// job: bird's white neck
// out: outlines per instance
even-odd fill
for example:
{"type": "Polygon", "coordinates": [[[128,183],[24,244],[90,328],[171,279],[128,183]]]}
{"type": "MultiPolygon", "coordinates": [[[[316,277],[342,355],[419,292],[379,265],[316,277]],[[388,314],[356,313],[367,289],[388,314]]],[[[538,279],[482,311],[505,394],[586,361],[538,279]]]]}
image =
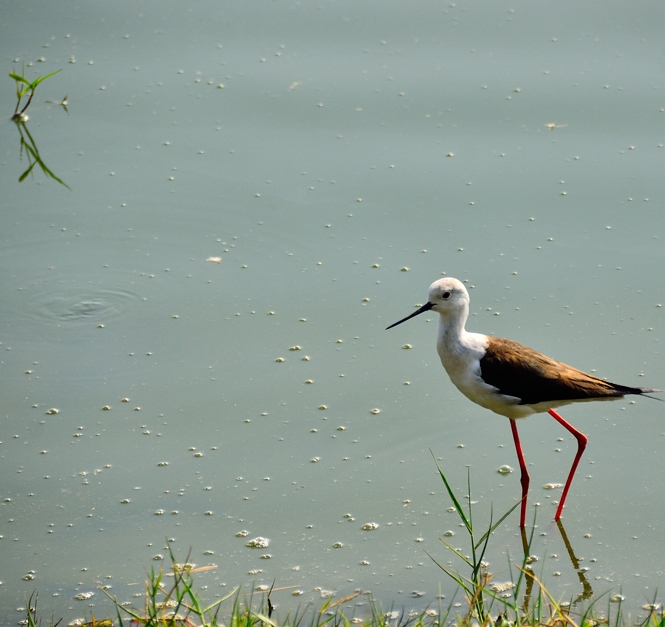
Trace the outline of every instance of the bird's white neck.
{"type": "Polygon", "coordinates": [[[443,314],[439,314],[438,330],[437,335],[437,349],[446,351],[457,352],[463,337],[466,335],[465,325],[468,315],[468,305],[464,305],[463,309],[451,313],[443,314]]]}

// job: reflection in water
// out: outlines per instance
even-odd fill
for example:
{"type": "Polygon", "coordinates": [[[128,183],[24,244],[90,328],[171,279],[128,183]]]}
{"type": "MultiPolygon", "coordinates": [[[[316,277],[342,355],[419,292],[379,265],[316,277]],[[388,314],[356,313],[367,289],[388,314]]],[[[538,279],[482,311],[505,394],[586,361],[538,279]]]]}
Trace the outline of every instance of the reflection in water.
{"type": "Polygon", "coordinates": [[[61,106],[68,115],[68,111],[67,106],[69,104],[68,100],[68,96],[66,96],[60,101],[53,101],[47,100],[46,102],[50,104],[54,104],[58,106],[61,106]]]}
{"type": "MultiPolygon", "coordinates": [[[[582,592],[573,600],[572,605],[575,605],[592,597],[593,593],[592,587],[586,577],[585,570],[581,568],[579,561],[575,554],[564,527],[561,520],[555,521],[560,533],[573,567],[577,573],[579,580],[582,585],[582,592]]],[[[523,610],[527,615],[531,601],[533,585],[536,580],[529,566],[531,559],[529,549],[531,544],[532,538],[527,538],[526,531],[522,527],[521,532],[521,536],[524,554],[524,566],[523,571],[526,577],[526,586],[522,606],[523,610]]]]}
{"type": "Polygon", "coordinates": [[[46,176],[53,179],[71,191],[71,188],[52,172],[45,164],[40,154],[35,141],[29,131],[24,121],[20,118],[13,119],[19,131],[20,137],[20,158],[22,161],[24,150],[28,161],[29,166],[21,175],[17,181],[22,182],[32,173],[32,171],[37,164],[46,176]]]}
{"type": "Polygon", "coordinates": [[[578,577],[583,587],[583,590],[573,602],[574,605],[582,601],[591,598],[593,591],[586,577],[584,569],[580,568],[579,561],[575,555],[572,547],[565,531],[562,521],[557,519],[556,523],[562,537],[565,546],[572,563],[573,567],[577,572],[578,577]]]}

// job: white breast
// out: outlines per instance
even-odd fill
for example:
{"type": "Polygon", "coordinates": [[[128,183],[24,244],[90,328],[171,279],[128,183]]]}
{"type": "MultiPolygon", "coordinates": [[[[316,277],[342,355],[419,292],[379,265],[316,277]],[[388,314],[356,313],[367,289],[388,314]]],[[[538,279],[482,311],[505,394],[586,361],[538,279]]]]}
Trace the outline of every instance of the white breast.
{"type": "Polygon", "coordinates": [[[437,351],[440,357],[442,364],[454,385],[468,398],[475,403],[496,413],[511,418],[522,418],[532,414],[534,409],[524,405],[519,405],[520,399],[515,397],[499,394],[497,388],[484,382],[481,376],[480,361],[485,354],[488,343],[488,339],[486,335],[463,331],[457,338],[452,339],[445,333],[440,333],[437,342],[437,351]]]}

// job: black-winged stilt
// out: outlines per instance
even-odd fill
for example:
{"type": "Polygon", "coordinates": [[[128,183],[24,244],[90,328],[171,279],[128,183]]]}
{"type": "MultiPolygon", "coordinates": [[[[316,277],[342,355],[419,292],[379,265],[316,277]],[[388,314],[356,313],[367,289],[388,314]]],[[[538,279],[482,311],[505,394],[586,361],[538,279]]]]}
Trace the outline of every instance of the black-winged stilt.
{"type": "Polygon", "coordinates": [[[469,312],[469,295],[463,283],[453,278],[443,278],[430,285],[428,302],[413,313],[388,327],[392,328],[415,316],[430,310],[439,313],[437,340],[437,351],[443,365],[451,380],[462,393],[475,403],[509,418],[521,472],[522,497],[519,527],[524,528],[525,524],[529,477],[518,435],[516,420],[540,412],[547,412],[561,424],[577,439],[578,449],[562,493],[554,519],[559,521],[574,474],[587,444],[588,438],[562,418],[553,408],[576,402],[598,400],[614,400],[629,394],[640,395],[663,390],[623,386],[609,382],[552,359],[532,349],[511,340],[467,332],[465,326],[469,312]]]}

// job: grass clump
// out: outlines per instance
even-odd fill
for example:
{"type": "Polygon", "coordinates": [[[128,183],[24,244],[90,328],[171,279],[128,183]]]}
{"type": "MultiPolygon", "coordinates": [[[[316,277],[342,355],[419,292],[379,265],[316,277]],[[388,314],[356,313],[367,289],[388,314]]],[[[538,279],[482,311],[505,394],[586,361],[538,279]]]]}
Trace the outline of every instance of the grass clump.
{"type": "MultiPolygon", "coordinates": [[[[492,583],[493,575],[489,573],[489,565],[483,561],[491,533],[521,504],[520,500],[494,524],[492,510],[486,532],[477,541],[473,523],[470,474],[467,475],[467,494],[468,508],[463,508],[444,474],[437,465],[439,474],[453,503],[454,508],[468,534],[470,543],[470,555],[466,555],[441,538],[441,542],[471,569],[470,576],[465,576],[441,564],[430,556],[437,565],[456,582],[465,595],[467,603],[467,611],[452,622],[458,627],[596,627],[600,625],[611,627],[628,627],[631,623],[625,620],[621,607],[623,598],[620,594],[610,597],[607,592],[589,603],[586,609],[575,610],[578,604],[591,598],[593,592],[582,570],[577,571],[584,591],[571,601],[557,601],[533,571],[531,564],[535,559],[529,554],[535,528],[535,518],[528,538],[525,530],[521,529],[524,557],[516,567],[516,577],[509,559],[510,582],[503,584],[492,583]],[[596,608],[600,600],[608,595],[606,615],[602,615],[596,608]],[[612,603],[617,608],[612,612],[612,603]]],[[[650,613],[640,622],[634,624],[638,627],[665,627],[665,611],[654,596],[653,601],[642,607],[650,613]]],[[[577,569],[578,563],[560,520],[556,523],[573,565],[577,569]]]]}
{"type": "Polygon", "coordinates": [[[21,74],[12,71],[9,75],[15,82],[17,102],[12,120],[23,122],[28,122],[28,117],[26,112],[32,101],[37,86],[42,82],[60,72],[60,69],[45,75],[38,77],[32,81],[28,81],[24,75],[24,68],[22,68],[21,74]],[[19,111],[22,99],[25,95],[29,95],[27,102],[23,108],[19,111]]]}
{"type": "MultiPolygon", "coordinates": [[[[286,588],[250,589],[247,594],[238,587],[213,603],[206,603],[194,587],[194,574],[216,566],[195,567],[190,563],[179,564],[169,544],[170,570],[152,568],[148,573],[141,607],[132,607],[119,601],[100,586],[101,590],[114,602],[116,619],[97,620],[93,615],[91,621],[77,623],[83,627],[109,627],[127,625],[131,627],[601,627],[665,627],[665,612],[655,600],[642,608],[649,611],[647,617],[632,625],[623,615],[621,594],[610,598],[607,593],[590,601],[593,592],[582,571],[577,571],[584,591],[567,603],[555,599],[532,569],[529,551],[535,528],[535,519],[529,536],[522,530],[523,559],[513,566],[509,560],[510,582],[496,584],[484,559],[492,533],[519,506],[519,501],[495,522],[491,511],[489,521],[480,537],[474,525],[470,478],[466,477],[468,506],[463,507],[443,472],[438,469],[455,511],[467,533],[470,545],[469,556],[442,539],[443,544],[470,570],[466,576],[430,557],[456,584],[466,600],[466,607],[458,610],[454,604],[457,592],[444,608],[440,599],[437,608],[428,607],[420,612],[386,611],[369,596],[369,610],[357,606],[349,611],[341,608],[360,596],[361,591],[335,601],[331,595],[319,608],[310,603],[278,617],[270,595],[286,588]],[[596,610],[604,596],[608,604],[606,613],[596,610]],[[577,609],[583,602],[589,602],[585,609],[577,609]]],[[[20,624],[36,627],[41,624],[36,615],[37,595],[33,594],[27,603],[27,619],[20,624]]],[[[560,524],[560,531],[574,567],[577,561],[560,524]]],[[[50,621],[49,627],[59,625],[50,621]]]]}

